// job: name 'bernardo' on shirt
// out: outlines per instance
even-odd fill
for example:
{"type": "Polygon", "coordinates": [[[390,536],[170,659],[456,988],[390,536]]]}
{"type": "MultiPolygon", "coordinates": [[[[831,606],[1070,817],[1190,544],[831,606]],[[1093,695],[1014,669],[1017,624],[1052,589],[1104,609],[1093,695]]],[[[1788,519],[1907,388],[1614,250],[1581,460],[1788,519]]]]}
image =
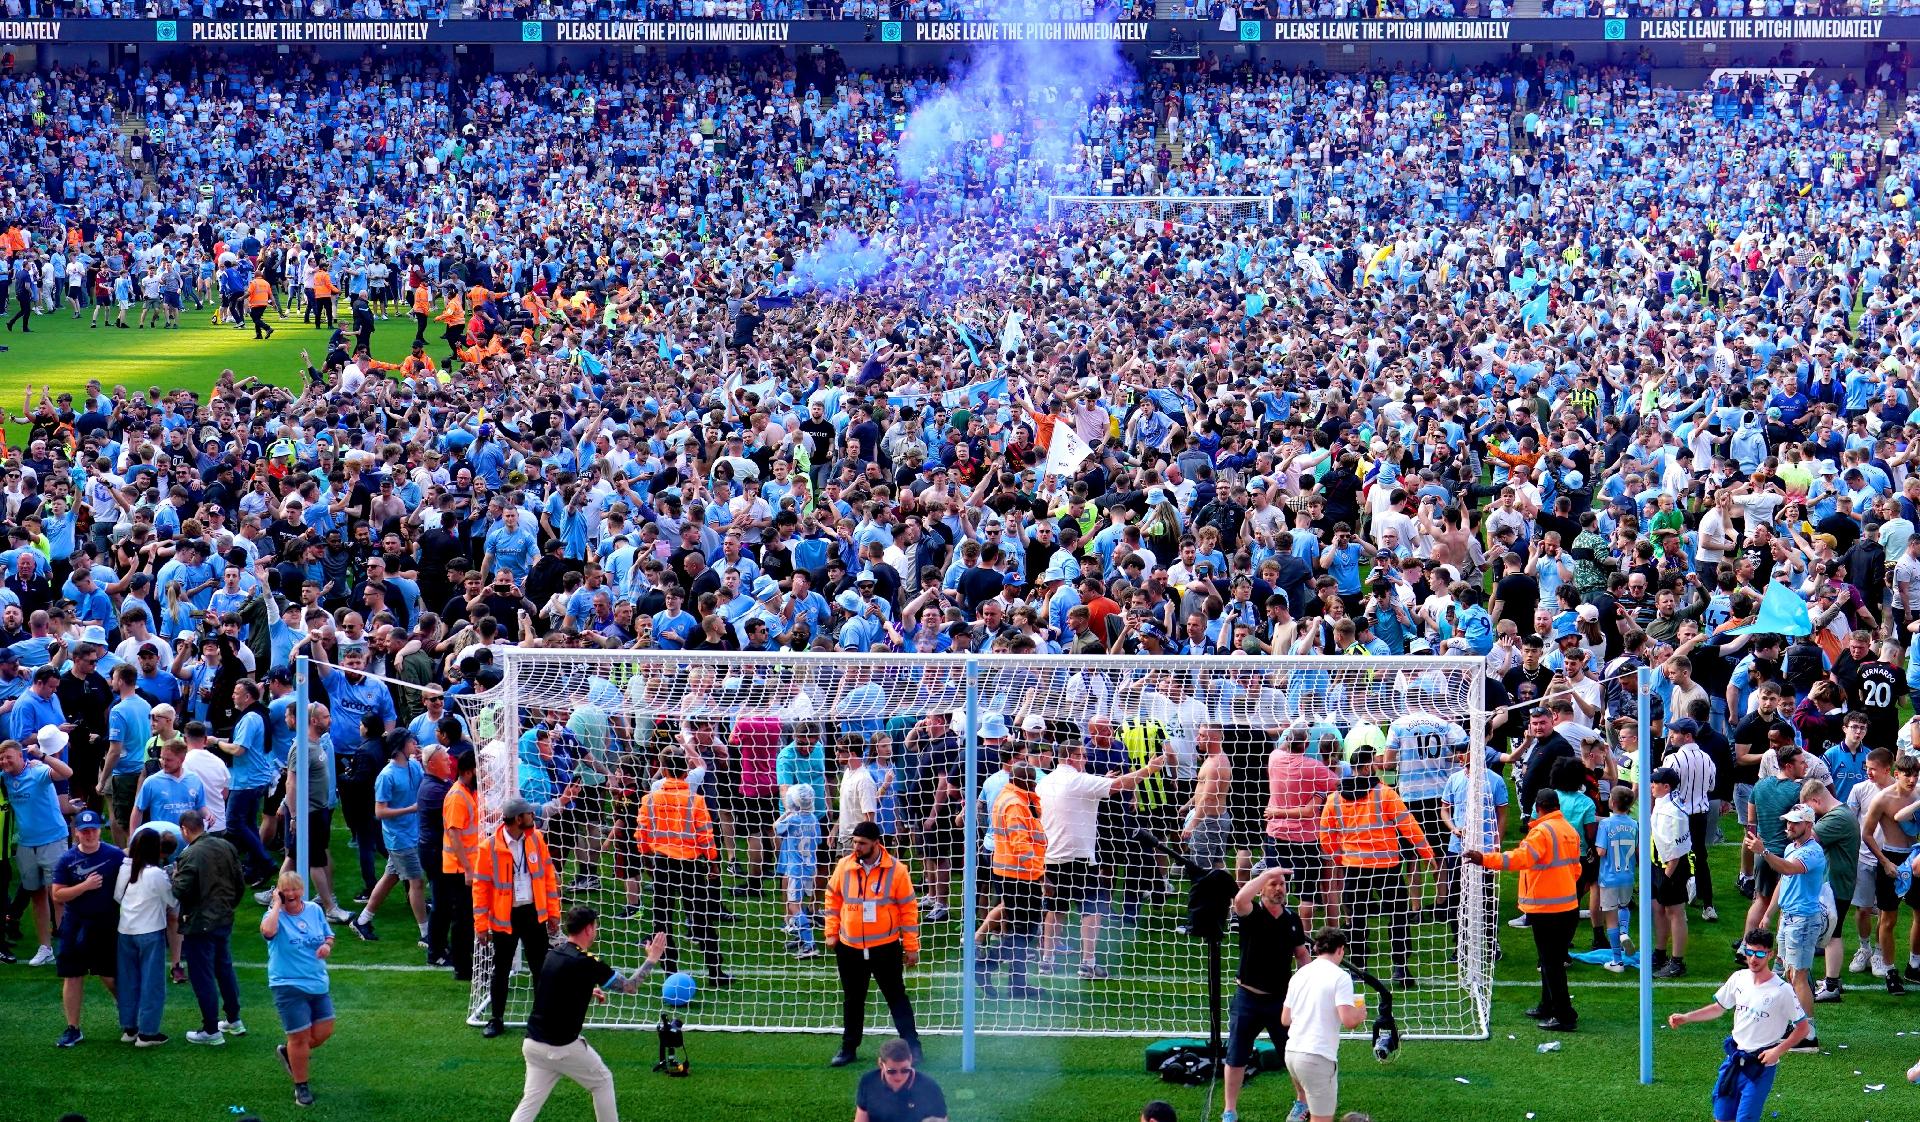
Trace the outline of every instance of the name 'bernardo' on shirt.
{"type": "Polygon", "coordinates": [[[309,42],[426,42],[428,37],[428,24],[424,21],[194,21],[189,24],[191,41],[304,43],[309,42]]]}
{"type": "Polygon", "coordinates": [[[1821,40],[1868,40],[1880,38],[1883,20],[1871,19],[1774,18],[1770,19],[1649,19],[1640,21],[1640,38],[1644,40],[1821,40]]]}

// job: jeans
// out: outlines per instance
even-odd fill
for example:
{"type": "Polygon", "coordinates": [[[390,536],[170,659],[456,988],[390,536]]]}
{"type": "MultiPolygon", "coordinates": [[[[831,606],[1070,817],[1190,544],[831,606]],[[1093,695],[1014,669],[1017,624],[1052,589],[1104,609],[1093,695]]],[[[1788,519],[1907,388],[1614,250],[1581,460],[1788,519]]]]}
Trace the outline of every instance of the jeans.
{"type": "Polygon", "coordinates": [[[277,867],[265,848],[258,829],[261,809],[268,792],[266,787],[230,790],[227,803],[227,837],[239,851],[248,879],[270,875],[277,867]]]}
{"type": "Polygon", "coordinates": [[[119,1017],[123,1028],[133,1027],[142,1035],[150,1036],[158,1034],[166,1000],[167,976],[167,932],[163,930],[137,935],[119,934],[116,988],[119,1017]]]}
{"type": "Polygon", "coordinates": [[[228,924],[214,932],[184,935],[182,942],[182,955],[199,1008],[202,1021],[201,1031],[209,1034],[218,1030],[219,1013],[224,1006],[225,1020],[240,1020],[239,988],[231,954],[232,925],[228,924]]]}

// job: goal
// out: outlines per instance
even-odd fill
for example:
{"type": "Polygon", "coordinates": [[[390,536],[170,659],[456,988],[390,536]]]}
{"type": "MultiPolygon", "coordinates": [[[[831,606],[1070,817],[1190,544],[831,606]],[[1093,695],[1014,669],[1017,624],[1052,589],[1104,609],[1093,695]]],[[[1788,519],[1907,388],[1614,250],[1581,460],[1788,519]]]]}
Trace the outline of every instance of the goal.
{"type": "MultiPolygon", "coordinates": [[[[920,1030],[928,1033],[1155,1036],[1206,1032],[1206,945],[1186,933],[1186,859],[1247,876],[1278,862],[1291,870],[1290,891],[1312,926],[1334,919],[1350,929],[1350,960],[1390,984],[1403,1037],[1476,1038],[1487,1035],[1497,879],[1448,861],[1440,798],[1454,782],[1453,819],[1465,833],[1492,819],[1484,745],[1483,659],[1216,658],[809,655],[500,648],[501,684],[463,700],[481,742],[481,797],[489,831],[503,799],[516,794],[540,805],[566,905],[589,903],[602,913],[598,951],[621,970],[637,965],[659,909],[681,971],[695,975],[699,993],[679,1014],[689,1028],[826,1033],[838,1029],[841,999],[831,952],[818,944],[825,873],[839,857],[841,759],[861,758],[879,792],[872,811],[889,848],[910,867],[920,898],[921,961],[907,979],[920,1030]],[[630,822],[664,755],[691,749],[703,767],[691,777],[713,810],[718,857],[701,892],[655,886],[631,850],[630,822]],[[992,805],[1011,780],[1002,763],[1021,759],[1034,767],[1050,863],[1043,905],[995,910],[992,805]],[[817,855],[783,839],[781,785],[810,787],[820,825],[817,855]],[[1129,773],[1158,758],[1168,765],[1134,784],[1061,786],[1070,754],[1092,775],[1129,773]],[[728,987],[713,986],[686,908],[708,909],[728,987]],[[790,906],[779,871],[818,871],[790,906]],[[1050,862],[1079,845],[1090,859],[1071,867],[1050,862]],[[1396,834],[1382,845],[1366,805],[1396,834]],[[1194,798],[1227,816],[1183,812],[1194,798]]],[[[590,1008],[589,1024],[646,1029],[664,1009],[657,983],[590,1008]]],[[[477,946],[469,1017],[484,1022],[496,963],[477,946]]],[[[530,979],[514,970],[506,1019],[525,1020],[530,979]]],[[[888,1023],[876,994],[869,1025],[888,1023]]],[[[1229,973],[1238,952],[1230,933],[1224,952],[1229,973]]]]}
{"type": "Polygon", "coordinates": [[[1114,223],[1144,218],[1157,222],[1170,219],[1178,226],[1237,225],[1273,221],[1275,199],[1267,196],[1137,196],[1053,195],[1048,197],[1047,216],[1050,221],[1089,224],[1114,223]]]}

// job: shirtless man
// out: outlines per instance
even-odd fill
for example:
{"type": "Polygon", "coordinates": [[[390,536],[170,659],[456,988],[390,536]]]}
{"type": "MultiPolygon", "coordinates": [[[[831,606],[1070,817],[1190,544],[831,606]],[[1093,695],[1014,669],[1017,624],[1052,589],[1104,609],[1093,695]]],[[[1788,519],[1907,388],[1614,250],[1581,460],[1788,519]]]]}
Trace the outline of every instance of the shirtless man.
{"type": "Polygon", "coordinates": [[[1431,559],[1438,565],[1448,565],[1458,574],[1467,575],[1472,569],[1469,548],[1471,532],[1458,512],[1448,509],[1435,518],[1432,499],[1425,499],[1421,504],[1418,525],[1419,531],[1429,539],[1431,559]]]}
{"type": "Polygon", "coordinates": [[[1225,868],[1232,843],[1232,820],[1227,803],[1232,777],[1231,762],[1224,752],[1221,728],[1211,723],[1202,723],[1196,730],[1195,747],[1202,761],[1198,770],[1194,795],[1188,804],[1181,836],[1196,863],[1213,868],[1225,868]]]}
{"type": "Polygon", "coordinates": [[[1889,965],[1886,980],[1889,994],[1905,994],[1905,984],[1899,962],[1894,953],[1894,934],[1899,906],[1903,899],[1914,912],[1909,932],[1910,954],[1907,976],[1920,982],[1920,954],[1920,886],[1910,886],[1904,896],[1896,892],[1896,873],[1906,861],[1915,839],[1908,829],[1920,824],[1916,817],[1916,782],[1920,780],[1920,759],[1902,753],[1893,764],[1891,783],[1872,800],[1861,831],[1876,860],[1876,906],[1879,912],[1878,933],[1879,950],[1889,965]]]}

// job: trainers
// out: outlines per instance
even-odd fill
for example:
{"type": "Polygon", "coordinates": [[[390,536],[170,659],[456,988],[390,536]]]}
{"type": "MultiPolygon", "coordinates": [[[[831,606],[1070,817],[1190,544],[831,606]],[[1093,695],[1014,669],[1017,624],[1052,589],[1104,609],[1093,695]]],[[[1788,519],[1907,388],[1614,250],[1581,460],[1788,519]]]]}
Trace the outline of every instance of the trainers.
{"type": "Polygon", "coordinates": [[[1671,979],[1683,977],[1688,973],[1684,963],[1670,958],[1667,963],[1655,971],[1653,976],[1658,979],[1671,979]]]}
{"type": "Polygon", "coordinates": [[[357,918],[349,922],[350,927],[362,941],[371,942],[380,941],[371,921],[361,922],[357,918]]]}
{"type": "Polygon", "coordinates": [[[1103,967],[1095,963],[1085,963],[1080,966],[1076,975],[1083,980],[1104,980],[1110,977],[1109,972],[1103,967]]]}
{"type": "Polygon", "coordinates": [[[576,878],[569,887],[569,891],[574,894],[587,894],[598,890],[602,883],[602,878],[597,875],[588,874],[576,878]]]}
{"type": "Polygon", "coordinates": [[[354,920],[355,915],[337,907],[326,913],[326,917],[330,922],[338,924],[349,924],[354,920]]]}
{"type": "Polygon", "coordinates": [[[56,1047],[65,1048],[71,1048],[82,1042],[85,1038],[81,1030],[76,1026],[69,1025],[56,1040],[56,1047]]]}
{"type": "Polygon", "coordinates": [[[1910,966],[1904,971],[1904,980],[1908,982],[1920,983],[1920,967],[1910,966]]]}
{"type": "Polygon", "coordinates": [[[132,1044],[137,1041],[138,1035],[135,1029],[131,1028],[122,1028],[119,1039],[122,1044],[132,1044]]]}
{"type": "Polygon", "coordinates": [[[355,903],[365,904],[370,900],[371,891],[364,889],[355,895],[353,899],[355,903]]]}
{"type": "Polygon", "coordinates": [[[1296,1101],[1288,1113],[1286,1122],[1307,1122],[1310,1116],[1308,1108],[1304,1102],[1296,1101]]]}
{"type": "Polygon", "coordinates": [[[284,1043],[276,1046],[275,1051],[277,1056],[288,1074],[290,1079],[292,1078],[292,1072],[288,1047],[284,1043]]]}
{"type": "Polygon", "coordinates": [[[622,906],[611,913],[611,918],[622,920],[634,918],[640,914],[641,908],[636,904],[629,903],[622,906]]]}
{"type": "Polygon", "coordinates": [[[1886,960],[1876,948],[1871,954],[1871,972],[1875,977],[1882,978],[1889,976],[1890,966],[1886,960]]]}
{"type": "Polygon", "coordinates": [[[1854,953],[1848,963],[1848,973],[1862,973],[1868,971],[1872,958],[1872,948],[1863,943],[1854,953]]]}
{"type": "Polygon", "coordinates": [[[39,967],[51,964],[55,961],[55,953],[51,947],[42,944],[30,960],[28,966],[39,967]]]}
{"type": "Polygon", "coordinates": [[[1221,1122],[1237,1122],[1237,1112],[1232,1110],[1224,1110],[1221,1117],[1221,1122]]]}
{"type": "Polygon", "coordinates": [[[253,894],[253,898],[256,904],[264,907],[270,905],[275,890],[270,888],[265,890],[259,891],[253,894]]]}
{"type": "Polygon", "coordinates": [[[950,910],[944,902],[937,901],[930,905],[922,918],[930,922],[938,922],[947,919],[950,914],[950,910]]]}
{"type": "Polygon", "coordinates": [[[1719,921],[1719,916],[1717,911],[1713,906],[1709,905],[1702,909],[1702,918],[1704,922],[1714,923],[1719,921]]]}
{"type": "Polygon", "coordinates": [[[1528,918],[1524,913],[1511,919],[1507,923],[1508,928],[1523,929],[1529,926],[1528,918]]]}
{"type": "Polygon", "coordinates": [[[1891,995],[1904,996],[1906,992],[1906,987],[1899,973],[1891,972],[1886,975],[1886,990],[1891,995]]]}
{"type": "Polygon", "coordinates": [[[138,1048],[158,1047],[167,1044],[170,1040],[169,1036],[163,1033],[154,1034],[138,1034],[134,1045],[138,1048]]]}
{"type": "Polygon", "coordinates": [[[293,1095],[295,1105],[308,1108],[314,1104],[314,1097],[308,1085],[304,1083],[295,1084],[293,1095]]]}
{"type": "Polygon", "coordinates": [[[1790,1048],[1789,1052],[1800,1053],[1810,1053],[1817,1054],[1822,1050],[1816,1037],[1808,1037],[1790,1048]]]}
{"type": "Polygon", "coordinates": [[[1750,875],[1742,875],[1737,878],[1736,885],[1737,890],[1741,896],[1749,900],[1754,898],[1756,891],[1756,885],[1755,878],[1750,875]]]}
{"type": "Polygon", "coordinates": [[[186,1033],[187,1043],[199,1045],[221,1046],[226,1043],[225,1037],[220,1031],[208,1032],[203,1032],[196,1030],[191,1030],[186,1033]]]}
{"type": "Polygon", "coordinates": [[[1814,1002],[1819,1003],[1837,1003],[1842,1001],[1843,988],[1837,983],[1831,986],[1823,984],[1814,992],[1814,1002]]]}
{"type": "Polygon", "coordinates": [[[794,952],[794,958],[801,960],[812,959],[820,956],[820,952],[817,946],[810,945],[801,947],[794,952]]]}
{"type": "Polygon", "coordinates": [[[174,963],[171,969],[171,982],[176,985],[185,984],[188,980],[187,972],[183,963],[174,963]]]}
{"type": "Polygon", "coordinates": [[[1626,967],[1624,961],[1619,959],[1614,959],[1603,963],[1603,968],[1611,973],[1618,974],[1624,974],[1626,967]]]}
{"type": "Polygon", "coordinates": [[[237,1019],[230,1021],[223,1020],[218,1022],[218,1028],[223,1034],[236,1037],[243,1037],[247,1035],[248,1031],[243,1021],[237,1019]]]}

